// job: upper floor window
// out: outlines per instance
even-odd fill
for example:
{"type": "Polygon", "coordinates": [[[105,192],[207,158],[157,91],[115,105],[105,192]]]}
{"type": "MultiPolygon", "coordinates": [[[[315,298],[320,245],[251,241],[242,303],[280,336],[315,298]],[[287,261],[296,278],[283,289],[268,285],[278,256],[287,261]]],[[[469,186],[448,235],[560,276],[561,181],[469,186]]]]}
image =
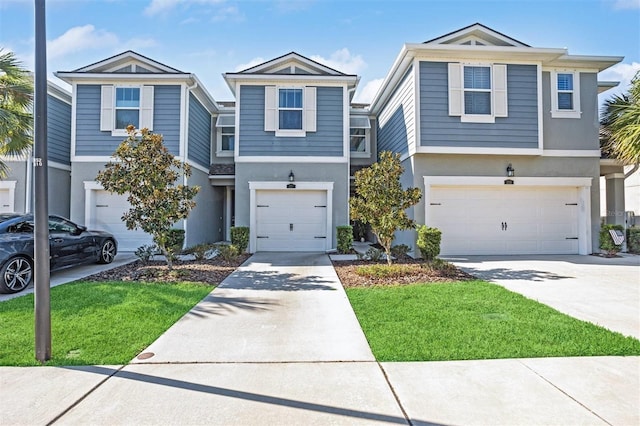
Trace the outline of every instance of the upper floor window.
{"type": "Polygon", "coordinates": [[[508,113],[507,96],[507,66],[503,64],[472,64],[448,63],[448,74],[449,116],[459,116],[462,122],[494,123],[496,117],[507,117],[508,113]]]}
{"type": "Polygon", "coordinates": [[[126,135],[126,126],[133,125],[139,129],[146,128],[153,131],[154,86],[123,86],[101,85],[100,126],[100,131],[110,131],[113,136],[121,136],[126,135]]]}
{"type": "Polygon", "coordinates": [[[115,113],[115,129],[126,129],[128,125],[133,125],[139,129],[140,88],[128,87],[117,87],[116,90],[115,113]]]}
{"type": "Polygon", "coordinates": [[[302,89],[279,89],[279,103],[278,107],[279,119],[279,129],[296,130],[302,130],[303,102],[302,89]]]}
{"type": "Polygon", "coordinates": [[[552,109],[551,113],[553,118],[580,118],[581,114],[580,110],[579,73],[571,71],[555,71],[551,73],[552,77],[552,96],[552,109]]]}
{"type": "Polygon", "coordinates": [[[464,114],[476,114],[491,115],[491,68],[487,66],[464,66],[464,114]]]}
{"type": "Polygon", "coordinates": [[[293,137],[305,137],[307,132],[316,132],[316,87],[287,87],[265,86],[265,131],[274,131],[276,136],[293,137]]]}
{"type": "Polygon", "coordinates": [[[370,154],[370,125],[369,118],[365,116],[350,116],[350,151],[352,157],[368,157],[370,154]]]}
{"type": "Polygon", "coordinates": [[[220,115],[216,121],[217,135],[217,154],[220,156],[226,156],[233,155],[235,146],[235,115],[220,115]]]}

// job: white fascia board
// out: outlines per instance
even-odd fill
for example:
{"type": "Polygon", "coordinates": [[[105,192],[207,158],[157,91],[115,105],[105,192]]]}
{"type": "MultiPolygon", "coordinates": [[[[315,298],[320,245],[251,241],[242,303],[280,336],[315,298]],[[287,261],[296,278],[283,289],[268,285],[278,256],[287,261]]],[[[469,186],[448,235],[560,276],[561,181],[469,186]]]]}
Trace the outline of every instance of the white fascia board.
{"type": "Polygon", "coordinates": [[[543,150],[538,148],[516,148],[482,147],[473,148],[465,147],[430,146],[418,146],[416,153],[437,154],[470,154],[493,155],[519,155],[538,156],[543,154],[543,150]]]}
{"type": "Polygon", "coordinates": [[[74,81],[81,81],[86,84],[102,84],[112,82],[134,81],[138,82],[142,81],[152,83],[156,82],[159,84],[171,84],[166,81],[186,81],[192,79],[193,74],[184,73],[162,74],[147,74],[125,73],[86,73],[64,72],[57,72],[53,75],[70,84],[74,81]]]}
{"type": "Polygon", "coordinates": [[[71,166],[66,164],[61,163],[52,161],[48,161],[48,166],[52,168],[68,171],[71,171],[71,166]]]}
{"type": "Polygon", "coordinates": [[[617,86],[621,83],[618,81],[599,81],[597,82],[598,94],[600,94],[612,88],[618,87],[617,86]]]}
{"type": "Polygon", "coordinates": [[[207,174],[208,175],[209,174],[209,170],[208,168],[194,162],[194,161],[186,159],[185,163],[189,164],[192,168],[198,170],[207,174]]]}
{"type": "Polygon", "coordinates": [[[413,54],[410,55],[407,49],[407,44],[405,44],[396,58],[391,68],[385,77],[383,82],[374,96],[369,108],[373,114],[378,114],[380,109],[384,104],[395,88],[400,80],[404,75],[408,67],[413,61],[413,54]]]}
{"type": "Polygon", "coordinates": [[[299,163],[348,163],[350,158],[347,156],[336,157],[290,156],[239,156],[235,156],[235,163],[290,163],[294,162],[299,163]]]}
{"type": "Polygon", "coordinates": [[[67,90],[47,79],[47,94],[56,98],[70,105],[71,105],[72,101],[72,93],[67,90]]]}
{"type": "Polygon", "coordinates": [[[508,179],[514,180],[514,185],[521,186],[556,186],[579,187],[592,187],[592,177],[519,177],[517,176],[508,178],[504,176],[423,176],[424,183],[425,187],[432,186],[505,186],[504,181],[508,179]]]}
{"type": "Polygon", "coordinates": [[[223,76],[230,88],[232,83],[237,83],[248,84],[252,82],[255,84],[267,84],[300,83],[305,84],[316,83],[324,85],[329,85],[326,83],[334,83],[337,85],[345,84],[354,86],[358,83],[359,77],[346,75],[332,75],[328,76],[324,75],[318,75],[298,74],[294,75],[282,74],[259,75],[245,74],[233,74],[225,73],[223,76]]]}
{"type": "Polygon", "coordinates": [[[596,69],[598,73],[624,60],[624,56],[600,56],[578,55],[569,55],[567,54],[545,64],[551,67],[587,68],[596,69]]]}
{"type": "Polygon", "coordinates": [[[221,108],[199,79],[195,74],[191,74],[191,79],[195,82],[196,86],[192,89],[203,105],[205,105],[210,112],[213,113],[219,112],[221,108]],[[201,97],[206,101],[202,103],[201,97]]]}
{"type": "Polygon", "coordinates": [[[75,70],[77,72],[89,71],[101,68],[110,64],[114,64],[115,67],[119,64],[126,64],[130,60],[136,60],[147,68],[153,68],[157,70],[168,72],[176,72],[176,69],[140,55],[135,52],[129,50],[117,55],[86,66],[75,70]]]}

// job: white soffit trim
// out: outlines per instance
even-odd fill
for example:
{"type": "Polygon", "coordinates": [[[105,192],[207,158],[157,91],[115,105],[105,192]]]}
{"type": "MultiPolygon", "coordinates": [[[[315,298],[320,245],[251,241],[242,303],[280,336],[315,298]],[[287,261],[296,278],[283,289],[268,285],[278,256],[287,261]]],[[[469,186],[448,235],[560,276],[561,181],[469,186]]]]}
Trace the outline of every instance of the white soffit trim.
{"type": "Polygon", "coordinates": [[[543,150],[538,148],[508,148],[488,147],[484,148],[478,147],[479,148],[457,147],[435,146],[419,146],[416,153],[445,154],[474,154],[497,155],[530,155],[534,156],[543,154],[543,150]]]}
{"type": "Polygon", "coordinates": [[[288,181],[249,181],[249,189],[252,190],[280,190],[279,189],[292,191],[296,189],[301,190],[332,190],[334,186],[334,182],[294,182],[297,188],[286,188],[291,183],[288,181]]]}
{"type": "Polygon", "coordinates": [[[600,158],[601,154],[600,150],[553,150],[545,149],[542,154],[543,156],[556,157],[593,157],[600,158]]]}
{"type": "Polygon", "coordinates": [[[266,163],[289,163],[293,162],[302,163],[348,163],[348,157],[340,156],[342,157],[316,157],[310,156],[306,157],[302,156],[292,156],[288,157],[282,156],[275,157],[271,156],[235,156],[235,162],[266,163]]]}

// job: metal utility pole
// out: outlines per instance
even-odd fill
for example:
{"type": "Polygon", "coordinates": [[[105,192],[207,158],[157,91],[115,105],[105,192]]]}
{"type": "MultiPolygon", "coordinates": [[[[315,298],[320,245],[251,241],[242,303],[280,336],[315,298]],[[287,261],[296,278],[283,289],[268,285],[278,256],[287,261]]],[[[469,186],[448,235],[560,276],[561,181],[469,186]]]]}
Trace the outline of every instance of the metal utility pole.
{"type": "Polygon", "coordinates": [[[47,145],[47,89],[45,0],[35,0],[35,102],[34,148],[35,154],[33,159],[35,194],[34,210],[35,242],[34,246],[35,292],[35,339],[36,359],[43,363],[51,358],[51,319],[50,296],[50,255],[48,221],[48,168],[47,145]]]}

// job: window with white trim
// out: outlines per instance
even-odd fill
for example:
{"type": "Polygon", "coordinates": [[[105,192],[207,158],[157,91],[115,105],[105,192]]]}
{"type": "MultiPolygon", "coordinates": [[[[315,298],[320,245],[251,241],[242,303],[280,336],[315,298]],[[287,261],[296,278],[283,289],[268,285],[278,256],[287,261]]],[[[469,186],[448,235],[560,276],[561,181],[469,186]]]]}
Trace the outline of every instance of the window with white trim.
{"type": "Polygon", "coordinates": [[[352,157],[366,157],[370,156],[370,125],[369,118],[365,116],[350,116],[350,152],[352,157]]]}
{"type": "Polygon", "coordinates": [[[494,123],[496,117],[508,117],[507,92],[507,66],[503,64],[472,64],[448,63],[448,72],[449,116],[460,116],[462,122],[494,123]]]}
{"type": "Polygon", "coordinates": [[[580,82],[580,73],[573,71],[559,70],[551,73],[551,82],[552,92],[551,96],[552,104],[552,109],[551,113],[553,118],[581,118],[580,103],[580,94],[579,90],[580,82]]]}
{"type": "Polygon", "coordinates": [[[305,137],[307,132],[316,132],[316,87],[295,86],[289,87],[265,86],[265,131],[274,131],[276,136],[305,137]]]}
{"type": "Polygon", "coordinates": [[[228,156],[233,155],[235,146],[235,115],[219,115],[216,122],[217,134],[217,154],[220,156],[228,156]]]}
{"type": "Polygon", "coordinates": [[[101,90],[100,131],[110,131],[113,136],[117,136],[126,135],[126,130],[127,126],[132,125],[139,129],[146,128],[153,131],[154,86],[124,86],[102,85],[101,90]]]}

